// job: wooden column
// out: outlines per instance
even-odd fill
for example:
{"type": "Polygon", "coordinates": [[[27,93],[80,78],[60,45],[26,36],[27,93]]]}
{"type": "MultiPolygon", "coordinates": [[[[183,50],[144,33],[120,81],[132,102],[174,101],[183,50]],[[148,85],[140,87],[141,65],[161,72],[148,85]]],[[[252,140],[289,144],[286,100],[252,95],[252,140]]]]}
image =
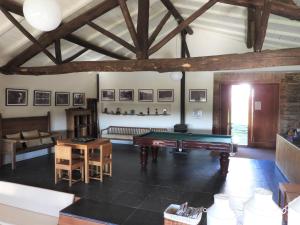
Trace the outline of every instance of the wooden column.
{"type": "Polygon", "coordinates": [[[136,55],[137,57],[137,59],[147,59],[148,57],[148,52],[149,44],[148,40],[149,24],[149,0],[139,0],[138,3],[138,12],[137,31],[137,36],[139,44],[140,50],[139,48],[136,55]]]}

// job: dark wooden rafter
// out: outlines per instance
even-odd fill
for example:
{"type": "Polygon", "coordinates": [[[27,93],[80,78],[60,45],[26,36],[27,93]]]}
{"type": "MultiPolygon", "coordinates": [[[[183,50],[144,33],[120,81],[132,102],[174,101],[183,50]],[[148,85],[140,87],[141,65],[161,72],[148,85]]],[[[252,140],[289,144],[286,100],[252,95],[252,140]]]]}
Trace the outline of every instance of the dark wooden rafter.
{"type": "Polygon", "coordinates": [[[134,25],[130,14],[125,0],[117,0],[119,4],[124,18],[128,29],[131,37],[135,46],[137,51],[139,51],[140,47],[139,46],[137,35],[137,33],[134,25]]]}
{"type": "Polygon", "coordinates": [[[88,49],[92,50],[96,52],[110,57],[113,58],[122,60],[129,59],[128,57],[125,57],[107,50],[95,45],[76,36],[71,34],[70,34],[63,38],[68,41],[76,44],[88,49]]]}
{"type": "Polygon", "coordinates": [[[137,36],[139,44],[139,48],[136,55],[137,55],[137,59],[148,59],[149,41],[149,0],[138,0],[138,10],[137,29],[137,36]]]}
{"type": "Polygon", "coordinates": [[[247,39],[246,43],[247,47],[248,48],[250,49],[254,47],[255,37],[255,9],[253,8],[248,8],[247,13],[247,39]]]}
{"type": "Polygon", "coordinates": [[[64,60],[63,59],[63,63],[67,63],[71,62],[83,54],[90,49],[86,48],[85,48],[81,50],[76,53],[70,57],[64,60]]]}
{"type": "MultiPolygon", "coordinates": [[[[277,1],[273,1],[271,7],[271,13],[280,16],[290,19],[295,20],[299,20],[300,22],[300,8],[299,6],[286,3],[277,1]]],[[[263,7],[264,3],[264,1],[260,0],[219,0],[219,2],[227,4],[240,6],[247,7],[263,7]]]]}
{"type": "Polygon", "coordinates": [[[61,40],[59,39],[57,40],[56,40],[54,44],[55,46],[55,51],[56,59],[59,65],[60,64],[62,63],[62,59],[61,44],[61,40]]]}
{"type": "Polygon", "coordinates": [[[0,2],[0,6],[4,7],[6,10],[11,12],[20,16],[23,16],[23,10],[21,5],[20,7],[20,4],[15,1],[9,0],[1,0],[0,2]]]}
{"type": "Polygon", "coordinates": [[[148,42],[149,46],[150,47],[156,39],[158,35],[171,16],[171,12],[169,10],[164,17],[162,19],[151,35],[149,38],[148,42]]]}
{"type": "Polygon", "coordinates": [[[183,30],[191,23],[204,13],[210,8],[218,2],[218,0],[211,0],[206,3],[199,9],[186,19],[182,22],[174,29],[167,35],[149,50],[149,56],[157,51],[173,38],[183,30]]]}
{"type": "Polygon", "coordinates": [[[88,61],[82,62],[73,62],[56,66],[36,67],[22,67],[15,71],[19,74],[28,75],[44,75],[72,73],[77,72],[100,71],[116,72],[121,71],[127,72],[140,71],[156,71],[161,72],[184,71],[210,71],[231,70],[235,70],[267,67],[282,66],[300,65],[300,48],[290,49],[270,50],[259,52],[254,52],[239,54],[234,54],[200,57],[169,59],[158,59],[136,60],[107,61],[89,62],[88,61]]]}
{"type": "Polygon", "coordinates": [[[130,44],[124,40],[120,38],[114,34],[101,27],[93,22],[88,22],[87,24],[94,29],[111,39],[120,44],[124,47],[131,51],[135,53],[135,47],[130,44]]]}
{"type": "MultiPolygon", "coordinates": [[[[178,23],[182,23],[184,20],[184,19],[173,4],[170,0],[161,0],[161,1],[164,5],[171,13],[174,17],[178,23]]],[[[192,34],[193,34],[193,31],[188,25],[185,29],[187,33],[192,34]]]]}
{"type": "Polygon", "coordinates": [[[257,51],[261,51],[262,49],[265,38],[268,25],[268,22],[270,14],[271,8],[272,0],[264,0],[264,6],[262,10],[262,15],[257,19],[260,19],[260,23],[258,28],[257,26],[256,35],[254,50],[257,51]]]}
{"type": "MultiPolygon", "coordinates": [[[[75,31],[89,22],[97,18],[118,6],[117,0],[105,0],[94,7],[88,10],[74,19],[68,22],[63,24],[55,30],[44,34],[38,39],[38,42],[45,48],[52,44],[55,40],[63,38],[67,35],[75,31]]],[[[4,70],[8,72],[13,71],[19,66],[20,66],[30,59],[42,51],[37,44],[33,44],[33,45],[29,47],[17,56],[11,60],[5,65],[4,70]]],[[[22,11],[22,7],[23,6],[19,5],[19,10],[16,11],[20,13],[22,11]]],[[[8,1],[4,0],[2,1],[8,1]]],[[[127,0],[122,0],[125,1],[127,0]]]]}
{"type": "Polygon", "coordinates": [[[9,13],[6,9],[1,6],[0,5],[0,9],[5,16],[16,26],[19,31],[23,34],[32,42],[37,45],[40,50],[41,51],[46,55],[56,64],[57,64],[57,61],[55,57],[44,47],[25,29],[14,17],[14,16],[9,13]]]}

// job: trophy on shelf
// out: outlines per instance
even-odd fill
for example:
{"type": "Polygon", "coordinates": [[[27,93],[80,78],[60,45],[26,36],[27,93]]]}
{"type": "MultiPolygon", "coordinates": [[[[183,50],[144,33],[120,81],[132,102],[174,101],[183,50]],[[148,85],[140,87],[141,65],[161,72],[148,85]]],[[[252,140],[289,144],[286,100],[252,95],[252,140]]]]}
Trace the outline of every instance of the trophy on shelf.
{"type": "Polygon", "coordinates": [[[155,115],[158,115],[158,109],[156,107],[155,111],[155,115]]]}
{"type": "Polygon", "coordinates": [[[147,111],[147,115],[151,114],[150,113],[150,108],[148,106],[147,111]]]}
{"type": "Polygon", "coordinates": [[[133,115],[135,114],[135,110],[133,108],[131,111],[130,109],[130,114],[133,115]]]}
{"type": "Polygon", "coordinates": [[[118,108],[116,110],[116,115],[120,115],[121,114],[121,110],[122,109],[118,108]]]}
{"type": "Polygon", "coordinates": [[[104,111],[102,112],[107,114],[108,113],[108,109],[106,108],[104,108],[104,111]]]}

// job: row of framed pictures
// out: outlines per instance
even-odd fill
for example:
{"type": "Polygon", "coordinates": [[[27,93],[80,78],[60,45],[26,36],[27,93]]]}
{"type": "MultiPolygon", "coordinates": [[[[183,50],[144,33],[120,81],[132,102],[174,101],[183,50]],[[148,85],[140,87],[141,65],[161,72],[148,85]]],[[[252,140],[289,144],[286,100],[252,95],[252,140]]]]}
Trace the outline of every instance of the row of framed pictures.
{"type": "MultiPolygon", "coordinates": [[[[189,92],[189,101],[192,102],[207,102],[207,90],[205,89],[190,89],[189,92]]],[[[157,101],[160,102],[174,102],[174,90],[172,89],[158,89],[157,92],[157,101]]],[[[138,89],[138,101],[143,102],[153,102],[154,100],[154,90],[152,89],[138,89]]],[[[134,101],[134,90],[132,89],[119,89],[119,101],[134,101]]],[[[102,89],[101,92],[101,100],[104,101],[115,101],[115,89],[102,89]]]]}
{"type": "MultiPolygon", "coordinates": [[[[28,90],[26,89],[17,89],[7,88],[6,91],[6,106],[27,106],[28,104],[28,90]]],[[[51,99],[52,93],[51,91],[35,90],[34,91],[34,96],[33,105],[36,106],[51,106],[51,99]]],[[[70,92],[55,92],[55,105],[58,106],[69,106],[70,104],[70,92]]],[[[73,106],[84,106],[85,104],[85,93],[73,93],[73,106]]]]}

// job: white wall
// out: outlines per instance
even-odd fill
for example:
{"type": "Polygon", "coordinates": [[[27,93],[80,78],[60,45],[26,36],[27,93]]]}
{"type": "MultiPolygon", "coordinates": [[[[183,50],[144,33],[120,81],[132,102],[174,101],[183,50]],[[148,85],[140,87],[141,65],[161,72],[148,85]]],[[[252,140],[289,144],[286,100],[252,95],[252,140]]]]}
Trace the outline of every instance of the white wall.
{"type": "MultiPolygon", "coordinates": [[[[156,89],[174,89],[175,100],[172,104],[166,103],[164,106],[171,105],[171,116],[165,117],[127,116],[105,115],[100,113],[100,124],[101,129],[105,128],[111,125],[146,127],[160,127],[173,128],[174,125],[180,122],[180,82],[171,80],[168,73],[162,74],[151,72],[136,72],[132,73],[100,73],[100,89],[116,89],[116,102],[102,102],[99,106],[99,113],[104,107],[111,108],[115,111],[116,106],[122,109],[133,107],[138,108],[137,89],[142,88],[146,88],[155,89],[154,103],[141,103],[145,110],[149,106],[154,109],[158,104],[156,100],[156,89]],[[118,89],[135,89],[135,102],[126,104],[118,101],[118,89]]],[[[213,72],[186,72],[186,122],[190,129],[206,132],[211,132],[212,128],[213,94],[213,72]],[[197,103],[189,102],[189,89],[207,89],[207,96],[208,98],[206,103],[197,103]],[[194,116],[193,112],[201,111],[202,115],[199,117],[194,116]]],[[[194,34],[187,36],[188,45],[192,57],[234,53],[240,53],[249,51],[244,44],[235,40],[232,40],[225,36],[207,31],[194,28],[194,34]]],[[[177,36],[152,57],[156,58],[171,57],[180,57],[180,37],[177,36]]]]}
{"type": "Polygon", "coordinates": [[[51,76],[18,76],[14,75],[12,76],[0,75],[0,91],[1,95],[0,102],[0,112],[4,118],[13,117],[17,117],[36,116],[45,115],[49,110],[51,113],[51,124],[52,130],[65,130],[66,128],[65,109],[72,107],[72,92],[81,92],[85,93],[87,98],[96,98],[96,77],[95,73],[82,73],[80,74],[75,74],[51,76]],[[13,88],[28,89],[28,106],[5,106],[5,88],[13,88]],[[52,106],[33,106],[33,94],[34,90],[48,90],[52,91],[52,106]],[[70,106],[55,106],[55,92],[71,92],[70,99],[70,106]]]}

